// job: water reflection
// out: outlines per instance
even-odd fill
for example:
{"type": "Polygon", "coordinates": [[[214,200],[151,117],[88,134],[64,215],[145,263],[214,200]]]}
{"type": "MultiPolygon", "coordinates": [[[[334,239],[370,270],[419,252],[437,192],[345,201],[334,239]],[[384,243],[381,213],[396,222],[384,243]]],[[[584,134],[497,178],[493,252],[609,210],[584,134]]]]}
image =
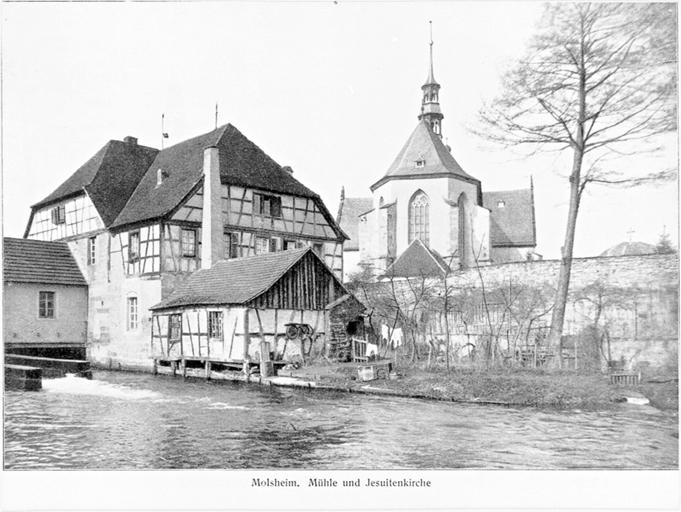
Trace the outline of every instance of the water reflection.
{"type": "Polygon", "coordinates": [[[609,411],[554,411],[476,406],[309,391],[237,385],[112,372],[97,372],[92,381],[62,379],[47,381],[44,392],[7,392],[5,398],[5,467],[11,469],[66,468],[72,469],[199,468],[306,468],[329,469],[454,468],[678,468],[678,416],[645,406],[622,406],[609,411]]]}

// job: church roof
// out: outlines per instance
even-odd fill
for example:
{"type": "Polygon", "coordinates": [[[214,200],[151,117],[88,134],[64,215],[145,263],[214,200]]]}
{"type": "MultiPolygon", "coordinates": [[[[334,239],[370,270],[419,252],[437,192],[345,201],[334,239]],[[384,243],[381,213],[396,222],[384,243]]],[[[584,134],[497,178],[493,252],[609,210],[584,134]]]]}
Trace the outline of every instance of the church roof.
{"type": "Polygon", "coordinates": [[[434,250],[429,248],[419,240],[415,239],[404,251],[386,271],[383,277],[441,277],[449,272],[450,268],[442,257],[434,250]]]}
{"type": "Polygon", "coordinates": [[[344,250],[358,250],[359,246],[358,233],[359,215],[371,210],[374,201],[370,198],[344,198],[340,206],[339,214],[337,220],[342,230],[349,236],[349,240],[344,245],[344,250]]]}
{"type": "Polygon", "coordinates": [[[479,181],[464,171],[445,146],[440,137],[434,133],[427,122],[420,121],[383,177],[371,186],[372,191],[382,184],[392,179],[413,179],[452,176],[471,182],[479,183],[479,181]],[[417,161],[424,161],[423,165],[419,167],[415,166],[417,161]]]}
{"type": "Polygon", "coordinates": [[[533,190],[531,188],[518,190],[486,192],[483,193],[483,205],[490,210],[490,242],[493,247],[536,246],[536,231],[533,190]]]}

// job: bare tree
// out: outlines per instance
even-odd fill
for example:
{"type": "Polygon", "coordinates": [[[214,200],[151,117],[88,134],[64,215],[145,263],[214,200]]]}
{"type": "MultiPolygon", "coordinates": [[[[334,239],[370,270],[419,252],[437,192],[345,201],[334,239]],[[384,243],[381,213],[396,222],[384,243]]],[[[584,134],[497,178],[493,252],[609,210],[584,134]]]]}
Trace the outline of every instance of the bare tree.
{"type": "Polygon", "coordinates": [[[505,75],[502,94],[481,111],[485,136],[507,145],[523,145],[535,150],[549,149],[572,152],[572,164],[569,176],[570,195],[568,217],[549,339],[550,346],[558,346],[561,338],[569,284],[577,217],[583,192],[588,183],[629,186],[676,177],[676,170],[662,169],[632,176],[623,174],[612,166],[617,156],[653,149],[651,136],[676,128],[676,102],[675,80],[677,8],[675,4],[600,4],[559,2],[547,5],[537,33],[529,45],[527,56],[505,75]]]}
{"type": "Polygon", "coordinates": [[[605,360],[609,366],[613,361],[611,346],[611,331],[614,325],[622,326],[623,320],[617,317],[617,313],[627,312],[630,316],[636,314],[636,308],[637,296],[641,295],[642,291],[635,287],[624,288],[606,284],[599,279],[574,292],[574,303],[589,306],[581,312],[589,321],[589,327],[593,336],[594,353],[598,355],[598,363],[605,360]]]}

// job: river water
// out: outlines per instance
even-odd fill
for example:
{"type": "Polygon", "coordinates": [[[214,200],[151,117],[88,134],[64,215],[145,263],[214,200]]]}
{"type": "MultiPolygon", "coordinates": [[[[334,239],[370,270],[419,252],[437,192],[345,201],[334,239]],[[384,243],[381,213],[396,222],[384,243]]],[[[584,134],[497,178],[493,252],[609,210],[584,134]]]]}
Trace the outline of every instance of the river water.
{"type": "Polygon", "coordinates": [[[6,469],[91,469],[236,468],[375,469],[516,468],[531,469],[623,468],[678,469],[678,415],[646,406],[622,405],[606,411],[563,411],[471,405],[279,388],[272,388],[120,372],[97,372],[91,381],[69,377],[44,381],[41,392],[8,391],[5,395],[5,444],[4,463],[6,469]]]}

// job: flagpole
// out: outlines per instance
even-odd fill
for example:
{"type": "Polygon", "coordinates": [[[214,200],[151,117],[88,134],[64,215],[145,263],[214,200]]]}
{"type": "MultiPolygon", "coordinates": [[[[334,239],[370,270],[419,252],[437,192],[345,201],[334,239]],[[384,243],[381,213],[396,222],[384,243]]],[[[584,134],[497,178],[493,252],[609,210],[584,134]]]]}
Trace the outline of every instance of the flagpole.
{"type": "Polygon", "coordinates": [[[219,128],[218,127],[218,104],[216,101],[215,108],[215,129],[219,128]]]}
{"type": "Polygon", "coordinates": [[[164,123],[164,118],[165,114],[163,112],[161,120],[161,149],[164,149],[164,140],[165,136],[164,123]]]}

